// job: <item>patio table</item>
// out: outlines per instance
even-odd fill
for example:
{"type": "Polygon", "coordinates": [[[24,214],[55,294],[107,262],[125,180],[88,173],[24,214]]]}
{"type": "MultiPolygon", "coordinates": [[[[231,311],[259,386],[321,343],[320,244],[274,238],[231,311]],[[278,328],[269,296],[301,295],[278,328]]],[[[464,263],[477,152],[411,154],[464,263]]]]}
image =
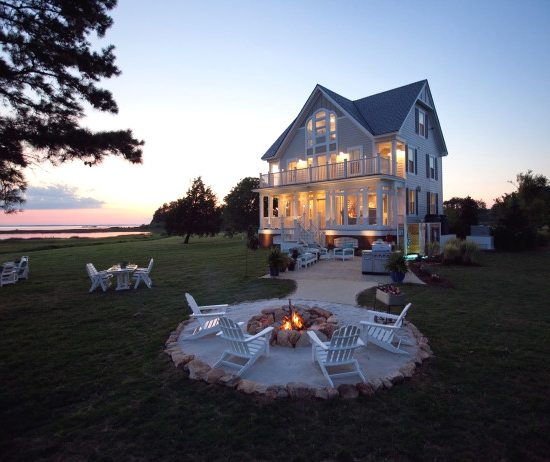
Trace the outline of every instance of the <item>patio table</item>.
{"type": "Polygon", "coordinates": [[[114,265],[106,271],[111,274],[116,275],[117,279],[117,285],[115,290],[128,290],[130,287],[130,274],[137,269],[137,265],[133,264],[132,265],[128,265],[123,268],[119,265],[114,265]]]}

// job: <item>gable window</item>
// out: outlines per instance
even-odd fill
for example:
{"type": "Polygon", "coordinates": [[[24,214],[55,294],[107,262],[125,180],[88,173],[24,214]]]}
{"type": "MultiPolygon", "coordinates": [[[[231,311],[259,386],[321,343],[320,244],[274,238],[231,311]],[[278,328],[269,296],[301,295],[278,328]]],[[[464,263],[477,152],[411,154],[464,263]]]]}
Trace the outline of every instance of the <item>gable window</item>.
{"type": "Polygon", "coordinates": [[[415,108],[415,132],[420,136],[427,139],[428,137],[428,113],[423,110],[419,108],[415,108]]]}
{"type": "Polygon", "coordinates": [[[336,141],[336,113],[322,109],[316,112],[306,123],[306,148],[316,148],[315,153],[326,152],[327,149],[326,145],[332,142],[336,141]]]}
{"type": "Polygon", "coordinates": [[[437,158],[433,156],[426,154],[426,177],[431,179],[438,180],[438,165],[437,158]]]}
{"type": "Polygon", "coordinates": [[[416,174],[417,174],[417,149],[411,147],[407,147],[407,163],[406,167],[407,169],[407,173],[416,174]]]}

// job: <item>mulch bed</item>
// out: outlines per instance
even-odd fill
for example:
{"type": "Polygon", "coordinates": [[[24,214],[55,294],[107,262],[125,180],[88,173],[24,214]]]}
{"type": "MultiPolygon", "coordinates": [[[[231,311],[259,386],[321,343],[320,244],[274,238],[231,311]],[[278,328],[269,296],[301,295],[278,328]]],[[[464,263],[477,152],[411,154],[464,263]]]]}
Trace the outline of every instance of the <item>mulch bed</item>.
{"type": "Polygon", "coordinates": [[[426,284],[431,286],[435,286],[445,288],[453,288],[454,286],[450,281],[442,277],[439,272],[439,267],[442,265],[438,262],[409,262],[408,266],[411,271],[420,279],[426,284]]]}

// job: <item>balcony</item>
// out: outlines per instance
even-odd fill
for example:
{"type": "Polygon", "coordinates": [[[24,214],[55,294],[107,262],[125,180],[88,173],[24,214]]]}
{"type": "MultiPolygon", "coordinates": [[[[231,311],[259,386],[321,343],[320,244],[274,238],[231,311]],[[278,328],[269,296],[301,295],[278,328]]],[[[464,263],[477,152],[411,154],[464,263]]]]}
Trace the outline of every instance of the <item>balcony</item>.
{"type": "MultiPolygon", "coordinates": [[[[260,175],[260,188],[275,187],[311,183],[334,180],[338,180],[382,174],[388,175],[392,174],[390,158],[376,157],[342,162],[285,171],[269,173],[260,175]]],[[[403,176],[402,171],[398,168],[398,172],[403,176]]]]}

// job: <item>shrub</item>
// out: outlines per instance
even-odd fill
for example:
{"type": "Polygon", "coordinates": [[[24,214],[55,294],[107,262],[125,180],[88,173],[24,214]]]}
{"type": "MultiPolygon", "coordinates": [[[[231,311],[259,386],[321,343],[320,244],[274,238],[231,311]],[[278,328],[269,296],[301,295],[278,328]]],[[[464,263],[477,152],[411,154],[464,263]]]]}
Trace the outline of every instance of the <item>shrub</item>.
{"type": "Polygon", "coordinates": [[[460,246],[461,260],[462,264],[468,265],[477,262],[477,258],[479,254],[479,247],[476,243],[471,241],[466,240],[462,241],[460,246]]]}
{"type": "Polygon", "coordinates": [[[429,259],[433,259],[438,256],[439,256],[441,252],[439,242],[435,241],[433,241],[428,244],[427,245],[427,256],[429,259]]]}
{"type": "Polygon", "coordinates": [[[447,241],[444,246],[443,251],[443,262],[449,264],[458,263],[460,259],[460,246],[461,240],[456,238],[447,241]]]}
{"type": "Polygon", "coordinates": [[[385,269],[390,272],[394,272],[407,273],[408,269],[404,255],[400,252],[393,252],[389,256],[385,266],[385,269]]]}

